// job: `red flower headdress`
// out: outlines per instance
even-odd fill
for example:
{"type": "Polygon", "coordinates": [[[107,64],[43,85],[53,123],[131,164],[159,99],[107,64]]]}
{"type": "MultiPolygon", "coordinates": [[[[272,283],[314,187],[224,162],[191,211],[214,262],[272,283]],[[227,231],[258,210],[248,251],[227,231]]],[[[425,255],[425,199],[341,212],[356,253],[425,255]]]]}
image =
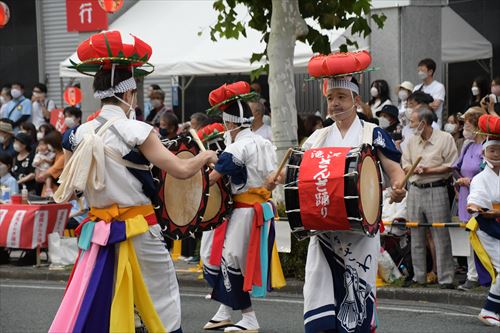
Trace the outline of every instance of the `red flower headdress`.
{"type": "Polygon", "coordinates": [[[230,103],[239,100],[243,100],[247,101],[258,97],[257,93],[251,91],[250,83],[244,81],[240,81],[230,84],[225,84],[214,90],[210,92],[209,97],[209,102],[211,106],[207,111],[208,114],[211,114],[215,112],[222,112],[228,107],[230,103]]]}
{"type": "Polygon", "coordinates": [[[223,124],[219,123],[214,123],[206,126],[200,129],[197,133],[199,138],[204,142],[206,142],[211,141],[220,137],[223,136],[225,129],[223,124]]]}
{"type": "Polygon", "coordinates": [[[487,136],[487,140],[483,143],[483,147],[487,147],[488,145],[495,144],[500,144],[500,117],[492,115],[487,115],[485,114],[480,117],[478,122],[479,130],[478,134],[481,134],[487,136]]]}
{"type": "Polygon", "coordinates": [[[81,63],[76,63],[70,60],[73,68],[84,74],[92,76],[101,69],[112,69],[112,67],[119,67],[130,68],[133,72],[134,77],[147,75],[153,72],[154,66],[148,62],[152,54],[152,47],[132,34],[134,44],[128,44],[122,43],[121,33],[118,31],[108,31],[93,35],[78,46],[77,53],[81,63]]]}

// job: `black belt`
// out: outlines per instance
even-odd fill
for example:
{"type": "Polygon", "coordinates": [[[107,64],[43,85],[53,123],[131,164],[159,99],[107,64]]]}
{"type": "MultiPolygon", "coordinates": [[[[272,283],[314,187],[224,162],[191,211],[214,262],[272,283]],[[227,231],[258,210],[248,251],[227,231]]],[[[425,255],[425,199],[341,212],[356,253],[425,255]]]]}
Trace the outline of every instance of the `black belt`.
{"type": "Polygon", "coordinates": [[[420,184],[413,182],[410,184],[418,188],[422,189],[438,187],[443,187],[448,185],[450,181],[446,180],[440,180],[435,182],[429,183],[420,184]]]}

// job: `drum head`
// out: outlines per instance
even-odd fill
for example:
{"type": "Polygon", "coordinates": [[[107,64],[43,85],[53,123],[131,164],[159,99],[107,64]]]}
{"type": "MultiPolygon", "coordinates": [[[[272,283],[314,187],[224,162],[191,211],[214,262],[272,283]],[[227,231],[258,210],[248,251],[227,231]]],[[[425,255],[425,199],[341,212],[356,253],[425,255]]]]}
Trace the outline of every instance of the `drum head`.
{"type": "Polygon", "coordinates": [[[371,147],[368,145],[362,148],[360,162],[358,166],[359,179],[358,182],[358,191],[360,198],[358,202],[360,213],[363,220],[362,224],[364,232],[371,236],[375,235],[379,228],[382,210],[382,199],[381,178],[380,169],[377,161],[372,151],[371,147]]]}
{"type": "Polygon", "coordinates": [[[207,206],[203,219],[199,225],[198,231],[205,231],[214,229],[222,223],[228,217],[232,210],[233,204],[230,193],[229,180],[227,177],[222,177],[209,188],[209,194],[207,206]]]}
{"type": "MultiPolygon", "coordinates": [[[[205,168],[199,170],[196,174],[188,179],[178,179],[162,171],[161,183],[159,196],[161,201],[161,219],[166,228],[164,232],[169,238],[176,239],[184,239],[197,230],[207,205],[208,195],[208,173],[205,168]]],[[[166,146],[181,159],[186,159],[191,158],[198,154],[199,150],[194,141],[189,137],[181,137],[178,139],[167,143],[166,146]]]]}

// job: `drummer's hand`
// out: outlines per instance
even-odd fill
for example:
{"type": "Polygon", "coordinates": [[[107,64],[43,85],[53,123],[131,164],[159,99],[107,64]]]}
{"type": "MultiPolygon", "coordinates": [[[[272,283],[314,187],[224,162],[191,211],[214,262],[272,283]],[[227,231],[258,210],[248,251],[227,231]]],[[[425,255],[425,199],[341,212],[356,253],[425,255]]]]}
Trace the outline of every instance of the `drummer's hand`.
{"type": "Polygon", "coordinates": [[[469,214],[480,213],[478,212],[483,212],[484,210],[483,208],[477,205],[473,204],[468,204],[467,207],[467,211],[469,214]]]}
{"type": "Polygon", "coordinates": [[[211,150],[208,150],[204,152],[201,153],[207,156],[205,156],[207,162],[205,163],[210,164],[216,164],[218,160],[218,157],[216,152],[211,150]]]}
{"type": "Polygon", "coordinates": [[[390,192],[390,197],[392,202],[400,203],[405,197],[406,195],[406,191],[403,187],[398,184],[395,184],[390,192]]]}
{"type": "Polygon", "coordinates": [[[500,216],[500,210],[496,209],[493,209],[482,212],[481,211],[480,215],[486,218],[499,218],[500,216]]]}

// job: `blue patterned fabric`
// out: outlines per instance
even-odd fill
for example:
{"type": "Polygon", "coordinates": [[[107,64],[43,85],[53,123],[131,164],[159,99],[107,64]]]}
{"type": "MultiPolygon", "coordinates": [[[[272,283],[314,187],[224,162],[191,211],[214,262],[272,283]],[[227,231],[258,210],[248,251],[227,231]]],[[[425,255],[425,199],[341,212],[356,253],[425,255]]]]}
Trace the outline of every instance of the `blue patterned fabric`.
{"type": "Polygon", "coordinates": [[[378,150],[380,150],[383,155],[395,162],[400,163],[402,154],[397,148],[394,142],[389,134],[383,129],[379,127],[376,127],[373,132],[373,146],[378,150]]]}
{"type": "Polygon", "coordinates": [[[218,161],[215,166],[215,170],[221,174],[227,175],[231,178],[231,182],[237,186],[241,185],[241,187],[245,187],[247,180],[247,170],[243,162],[238,159],[232,154],[224,151],[220,156],[218,161]]]}

